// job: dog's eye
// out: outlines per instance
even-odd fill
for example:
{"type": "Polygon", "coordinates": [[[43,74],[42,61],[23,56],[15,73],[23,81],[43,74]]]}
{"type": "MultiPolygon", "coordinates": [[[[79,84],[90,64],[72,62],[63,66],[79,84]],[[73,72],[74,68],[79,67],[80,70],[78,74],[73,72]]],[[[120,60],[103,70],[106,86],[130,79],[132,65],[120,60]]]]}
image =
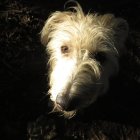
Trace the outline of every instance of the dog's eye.
{"type": "Polygon", "coordinates": [[[106,61],[107,57],[106,59],[106,54],[103,52],[98,52],[94,54],[94,58],[102,64],[106,61]]]}
{"type": "Polygon", "coordinates": [[[61,46],[61,51],[64,55],[65,54],[69,52],[69,47],[67,46],[61,46]]]}

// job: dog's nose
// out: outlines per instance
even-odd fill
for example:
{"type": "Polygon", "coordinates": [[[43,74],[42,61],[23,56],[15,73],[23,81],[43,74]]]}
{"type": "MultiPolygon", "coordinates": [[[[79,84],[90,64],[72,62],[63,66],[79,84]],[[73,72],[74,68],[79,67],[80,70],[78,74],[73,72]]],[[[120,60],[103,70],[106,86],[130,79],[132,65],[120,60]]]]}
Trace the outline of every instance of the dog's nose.
{"type": "Polygon", "coordinates": [[[80,99],[75,97],[72,97],[68,95],[62,95],[64,96],[60,95],[57,95],[56,102],[57,104],[59,109],[67,111],[71,111],[76,109],[80,104],[80,99]]]}
{"type": "Polygon", "coordinates": [[[68,106],[68,97],[67,96],[57,95],[56,99],[56,103],[57,103],[59,109],[63,110],[67,110],[68,106]]]}

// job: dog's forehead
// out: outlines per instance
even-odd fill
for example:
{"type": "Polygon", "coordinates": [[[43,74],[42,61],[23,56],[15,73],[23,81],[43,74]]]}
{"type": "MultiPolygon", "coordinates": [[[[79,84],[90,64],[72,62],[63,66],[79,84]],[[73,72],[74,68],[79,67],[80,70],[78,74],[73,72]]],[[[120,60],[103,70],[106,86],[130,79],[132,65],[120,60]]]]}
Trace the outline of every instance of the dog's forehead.
{"type": "Polygon", "coordinates": [[[88,36],[92,34],[94,28],[95,28],[93,24],[88,23],[88,20],[87,23],[84,19],[84,21],[80,20],[73,21],[69,20],[71,21],[64,21],[60,28],[62,29],[60,30],[66,31],[66,32],[71,34],[72,36],[77,37],[83,37],[88,36]]]}
{"type": "Polygon", "coordinates": [[[62,46],[67,46],[77,51],[83,49],[87,50],[91,52],[95,52],[99,50],[101,48],[107,45],[106,44],[106,43],[109,38],[108,37],[108,33],[110,33],[110,31],[109,29],[104,27],[99,24],[99,21],[97,17],[94,18],[89,15],[88,16],[84,16],[84,17],[80,19],[72,18],[65,18],[61,21],[63,22],[58,22],[55,26],[54,30],[50,33],[51,38],[52,36],[51,46],[50,50],[51,49],[57,50],[58,49],[62,46]]]}
{"type": "Polygon", "coordinates": [[[67,24],[63,24],[65,25],[61,28],[58,28],[58,29],[55,34],[55,35],[58,34],[57,36],[59,41],[63,44],[61,45],[67,45],[75,48],[75,49],[80,47],[81,48],[86,49],[84,48],[88,49],[92,49],[90,48],[93,47],[93,42],[95,45],[94,40],[94,36],[92,31],[94,27],[90,27],[86,25],[84,25],[81,23],[71,23],[67,24]]]}

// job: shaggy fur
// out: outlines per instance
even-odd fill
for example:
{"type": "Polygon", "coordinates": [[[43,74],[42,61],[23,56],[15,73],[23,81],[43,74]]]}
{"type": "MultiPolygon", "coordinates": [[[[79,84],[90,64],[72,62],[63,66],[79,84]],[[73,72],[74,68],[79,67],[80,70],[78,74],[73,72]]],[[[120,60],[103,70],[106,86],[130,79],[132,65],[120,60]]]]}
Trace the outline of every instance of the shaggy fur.
{"type": "Polygon", "coordinates": [[[125,50],[124,43],[126,39],[128,32],[128,24],[124,19],[115,17],[111,14],[99,15],[97,13],[89,14],[91,13],[85,14],[78,3],[77,6],[72,8],[74,10],[65,11],[61,12],[59,11],[55,12],[49,17],[44,26],[41,33],[41,40],[44,45],[47,46],[47,51],[50,57],[49,62],[50,70],[49,75],[50,83],[49,81],[50,88],[49,92],[51,100],[54,102],[54,109],[64,113],[64,116],[70,118],[79,110],[88,106],[95,101],[98,97],[106,92],[109,86],[109,78],[117,73],[119,68],[118,59],[123,53],[125,50]]]}

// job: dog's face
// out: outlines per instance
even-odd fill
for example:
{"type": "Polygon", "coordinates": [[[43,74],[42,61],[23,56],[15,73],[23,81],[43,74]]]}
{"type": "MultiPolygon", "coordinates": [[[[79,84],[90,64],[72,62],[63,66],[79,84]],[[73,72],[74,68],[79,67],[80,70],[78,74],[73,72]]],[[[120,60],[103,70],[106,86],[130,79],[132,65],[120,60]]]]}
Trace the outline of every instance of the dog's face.
{"type": "Polygon", "coordinates": [[[120,18],[116,18],[112,15],[108,14],[101,16],[89,14],[85,16],[80,6],[78,6],[75,12],[68,11],[66,12],[54,12],[51,16],[46,22],[41,34],[41,39],[43,44],[47,47],[47,51],[50,57],[49,61],[50,69],[49,74],[50,84],[49,82],[50,88],[49,92],[51,100],[54,102],[54,108],[59,111],[63,112],[66,117],[72,117],[76,111],[82,108],[86,107],[95,101],[98,96],[106,92],[108,88],[109,82],[109,77],[114,74],[118,71],[118,57],[120,53],[124,48],[124,42],[127,36],[128,28],[126,21],[120,18]]]}

